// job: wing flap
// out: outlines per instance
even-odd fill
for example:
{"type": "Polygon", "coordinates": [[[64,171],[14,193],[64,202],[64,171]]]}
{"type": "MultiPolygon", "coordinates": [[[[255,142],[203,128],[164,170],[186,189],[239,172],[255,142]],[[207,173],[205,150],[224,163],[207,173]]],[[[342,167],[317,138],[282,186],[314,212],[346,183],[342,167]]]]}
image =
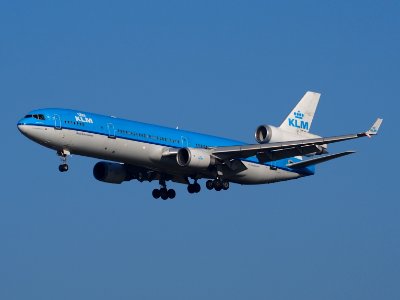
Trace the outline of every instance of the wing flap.
{"type": "Polygon", "coordinates": [[[287,167],[294,168],[302,168],[321,163],[337,158],[351,154],[355,153],[355,151],[346,151],[344,152],[338,153],[330,155],[326,155],[321,157],[316,158],[294,163],[290,163],[286,165],[287,167]]]}
{"type": "Polygon", "coordinates": [[[317,145],[308,145],[310,146],[305,146],[301,147],[297,146],[289,148],[276,150],[272,150],[269,152],[258,152],[256,155],[260,163],[263,163],[271,161],[279,160],[284,158],[298,156],[300,151],[302,153],[299,155],[308,155],[314,153],[319,153],[324,150],[319,146],[317,145]]]}

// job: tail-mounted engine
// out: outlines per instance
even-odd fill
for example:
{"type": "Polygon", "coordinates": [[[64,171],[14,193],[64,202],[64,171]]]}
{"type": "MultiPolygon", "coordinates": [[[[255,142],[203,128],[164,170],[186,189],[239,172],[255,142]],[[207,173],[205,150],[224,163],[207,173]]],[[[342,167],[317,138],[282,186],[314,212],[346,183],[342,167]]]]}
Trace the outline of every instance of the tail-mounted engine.
{"type": "MultiPolygon", "coordinates": [[[[301,132],[301,134],[291,133],[293,132],[288,132],[282,129],[269,125],[260,125],[255,132],[255,138],[257,142],[261,144],[279,142],[292,141],[312,139],[316,138],[320,138],[320,136],[316,135],[306,132],[301,132]]],[[[327,145],[320,145],[322,146],[317,146],[318,150],[315,154],[319,154],[326,153],[327,145]]]]}
{"type": "Polygon", "coordinates": [[[261,144],[268,143],[297,140],[310,138],[312,137],[305,137],[294,133],[288,132],[276,127],[269,125],[260,125],[256,130],[255,134],[255,138],[257,142],[261,144]]]}
{"type": "Polygon", "coordinates": [[[255,132],[255,138],[257,142],[261,144],[268,143],[288,141],[303,140],[307,139],[320,138],[320,136],[316,135],[306,132],[301,132],[301,134],[294,133],[286,131],[280,128],[275,127],[270,125],[260,125],[255,132]]]}
{"type": "Polygon", "coordinates": [[[206,151],[194,148],[182,148],[178,150],[176,157],[177,162],[179,166],[185,167],[201,169],[205,169],[212,165],[215,165],[215,158],[208,153],[206,151]]]}

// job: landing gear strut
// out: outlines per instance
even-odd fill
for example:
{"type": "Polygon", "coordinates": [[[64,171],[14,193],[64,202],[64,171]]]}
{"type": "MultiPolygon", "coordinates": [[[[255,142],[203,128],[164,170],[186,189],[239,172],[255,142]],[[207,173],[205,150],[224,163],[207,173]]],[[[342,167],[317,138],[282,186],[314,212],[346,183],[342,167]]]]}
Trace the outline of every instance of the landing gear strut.
{"type": "Polygon", "coordinates": [[[159,183],[160,185],[160,189],[154,189],[152,192],[152,196],[156,199],[160,198],[164,200],[171,199],[175,198],[176,194],[175,190],[173,189],[167,189],[165,180],[164,179],[160,179],[159,183]]]}
{"type": "Polygon", "coordinates": [[[206,185],[207,189],[210,190],[215,189],[216,191],[227,190],[229,189],[229,181],[225,180],[222,180],[218,178],[214,180],[207,180],[206,185]]]}
{"type": "Polygon", "coordinates": [[[69,168],[67,162],[67,156],[71,154],[68,151],[64,150],[60,151],[57,151],[57,155],[60,157],[61,163],[58,168],[60,172],[64,172],[68,171],[69,168]]]}

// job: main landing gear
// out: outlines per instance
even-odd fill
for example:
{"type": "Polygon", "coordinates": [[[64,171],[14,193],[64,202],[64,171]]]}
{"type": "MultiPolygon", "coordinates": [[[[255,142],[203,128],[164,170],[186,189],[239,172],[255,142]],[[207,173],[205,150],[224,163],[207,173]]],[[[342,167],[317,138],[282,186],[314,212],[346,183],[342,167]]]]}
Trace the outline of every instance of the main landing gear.
{"type": "MultiPolygon", "coordinates": [[[[161,179],[159,182],[160,185],[160,189],[155,189],[152,191],[152,195],[155,199],[159,199],[160,198],[164,200],[171,199],[175,198],[176,194],[175,190],[171,189],[167,189],[165,180],[161,179]]],[[[229,188],[229,181],[227,180],[222,180],[219,178],[213,180],[209,180],[206,182],[206,186],[208,190],[212,190],[213,189],[217,191],[226,190],[230,189],[229,188]]],[[[187,189],[190,194],[199,193],[201,189],[200,183],[199,185],[195,179],[194,183],[188,183],[187,189]]]]}
{"type": "Polygon", "coordinates": [[[216,191],[227,190],[229,189],[229,181],[225,180],[222,180],[218,178],[214,180],[207,180],[206,185],[207,189],[210,190],[215,189],[216,191]]]}
{"type": "Polygon", "coordinates": [[[167,189],[165,180],[163,179],[162,178],[159,182],[160,186],[160,189],[154,189],[152,193],[152,196],[156,199],[160,198],[164,200],[171,199],[175,198],[176,194],[175,190],[173,189],[167,189]]]}
{"type": "Polygon", "coordinates": [[[189,183],[187,189],[190,194],[197,193],[199,193],[201,189],[200,183],[199,185],[197,182],[197,180],[192,184],[189,183]]]}
{"type": "Polygon", "coordinates": [[[67,162],[67,156],[71,154],[67,151],[63,150],[61,151],[57,151],[57,155],[60,157],[61,163],[58,168],[60,172],[64,172],[68,171],[69,168],[67,162]]]}

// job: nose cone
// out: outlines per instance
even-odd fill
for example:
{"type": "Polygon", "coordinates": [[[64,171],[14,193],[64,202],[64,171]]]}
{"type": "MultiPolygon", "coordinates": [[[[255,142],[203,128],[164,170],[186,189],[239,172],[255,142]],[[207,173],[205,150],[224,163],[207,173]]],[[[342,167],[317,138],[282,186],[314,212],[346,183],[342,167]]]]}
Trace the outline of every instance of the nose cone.
{"type": "Polygon", "coordinates": [[[25,134],[23,133],[26,132],[25,125],[27,124],[22,121],[25,119],[22,119],[18,121],[17,126],[18,129],[21,133],[25,134]]]}
{"type": "Polygon", "coordinates": [[[17,125],[18,130],[23,134],[23,135],[28,136],[28,129],[26,124],[19,122],[17,125]]]}
{"type": "Polygon", "coordinates": [[[18,130],[25,136],[29,138],[31,138],[31,137],[34,132],[32,132],[32,129],[30,125],[32,125],[33,124],[29,124],[28,120],[24,118],[23,118],[18,121],[17,126],[18,130]]]}
{"type": "Polygon", "coordinates": [[[22,123],[18,123],[17,126],[18,129],[23,135],[31,140],[40,144],[48,144],[47,128],[46,128],[42,126],[38,126],[30,124],[27,124],[23,122],[22,123]]]}

